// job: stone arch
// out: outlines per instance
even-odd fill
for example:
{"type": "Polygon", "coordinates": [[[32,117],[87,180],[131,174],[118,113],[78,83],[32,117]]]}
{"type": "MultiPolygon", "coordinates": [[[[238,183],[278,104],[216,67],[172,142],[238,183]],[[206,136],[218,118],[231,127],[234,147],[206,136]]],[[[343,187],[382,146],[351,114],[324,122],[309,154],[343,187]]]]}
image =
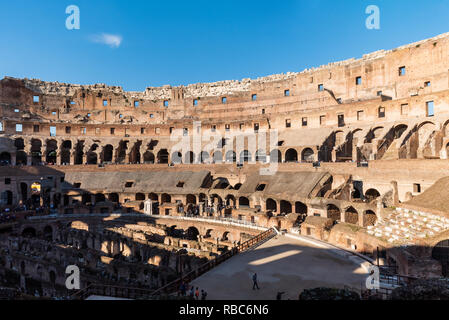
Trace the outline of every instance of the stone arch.
{"type": "Polygon", "coordinates": [[[200,163],[207,163],[210,157],[208,153],[209,152],[203,151],[200,154],[200,160],[199,158],[200,163]]]}
{"type": "Polygon", "coordinates": [[[104,202],[106,201],[105,195],[101,193],[96,193],[95,196],[95,203],[104,202]]]}
{"type": "Polygon", "coordinates": [[[231,241],[230,239],[230,235],[231,235],[229,231],[225,231],[222,236],[221,241],[231,241]]]}
{"type": "Polygon", "coordinates": [[[22,234],[22,237],[26,237],[28,238],[32,237],[36,237],[36,229],[32,227],[27,227],[25,228],[24,228],[21,234],[22,234]]]}
{"type": "Polygon", "coordinates": [[[181,164],[182,162],[182,153],[177,151],[172,153],[171,162],[175,164],[181,164]]]}
{"type": "Polygon", "coordinates": [[[243,163],[247,162],[246,163],[251,161],[252,160],[252,156],[250,152],[248,150],[244,150],[240,153],[239,162],[239,163],[243,163]]]}
{"type": "Polygon", "coordinates": [[[298,160],[298,154],[296,150],[292,148],[289,148],[285,153],[285,162],[297,162],[298,160]]]}
{"type": "Polygon", "coordinates": [[[8,152],[3,152],[1,153],[0,154],[0,165],[10,165],[11,163],[11,154],[8,152]]]}
{"type": "Polygon", "coordinates": [[[188,164],[194,164],[195,162],[195,155],[192,151],[188,151],[187,153],[186,151],[185,158],[185,163],[188,164]]]}
{"type": "Polygon", "coordinates": [[[49,225],[48,225],[44,227],[43,232],[43,236],[46,241],[52,241],[53,239],[53,228],[49,225]]]}
{"type": "Polygon", "coordinates": [[[234,188],[235,190],[239,190],[241,188],[242,184],[243,183],[239,183],[235,184],[234,188]]]}
{"type": "Polygon", "coordinates": [[[376,224],[377,218],[376,214],[374,211],[370,210],[366,210],[363,215],[363,227],[372,226],[373,226],[376,224]]]}
{"type": "Polygon", "coordinates": [[[24,202],[28,200],[28,187],[27,183],[23,182],[20,183],[21,197],[22,201],[24,202]]]}
{"type": "Polygon", "coordinates": [[[135,198],[136,201],[144,201],[145,199],[145,194],[143,193],[136,193],[135,198]]]}
{"type": "Polygon", "coordinates": [[[357,210],[354,207],[350,206],[345,211],[345,222],[351,224],[358,224],[358,219],[359,219],[357,210]]]}
{"type": "Polygon", "coordinates": [[[31,147],[32,165],[37,165],[41,164],[42,160],[42,152],[41,154],[42,141],[38,139],[32,139],[31,142],[31,147]]]}
{"type": "Polygon", "coordinates": [[[266,201],[266,210],[268,211],[277,212],[277,203],[274,199],[270,198],[269,197],[266,201]]]}
{"type": "Polygon", "coordinates": [[[327,204],[327,217],[333,220],[334,221],[341,221],[341,210],[336,205],[332,204],[327,204]]]}
{"type": "Polygon", "coordinates": [[[292,205],[289,201],[283,200],[281,200],[280,203],[280,213],[282,213],[287,214],[292,213],[292,205]]]}
{"type": "Polygon", "coordinates": [[[153,201],[157,201],[155,202],[159,201],[158,195],[154,193],[150,193],[148,196],[148,199],[153,201]]]}
{"type": "Polygon", "coordinates": [[[258,162],[265,163],[267,162],[267,158],[265,150],[260,149],[256,151],[255,156],[255,161],[258,162]]]}
{"type": "Polygon", "coordinates": [[[155,162],[155,157],[153,153],[149,151],[146,151],[143,156],[144,162],[144,163],[149,164],[154,164],[155,162]]]}
{"type": "Polygon", "coordinates": [[[98,160],[98,158],[97,153],[91,151],[89,152],[88,152],[86,156],[86,160],[87,164],[92,165],[93,165],[97,164],[98,160]]]}
{"type": "Polygon", "coordinates": [[[169,154],[167,150],[168,149],[161,149],[157,154],[157,160],[159,164],[168,164],[169,160],[169,154]]]}
{"type": "Polygon", "coordinates": [[[375,200],[381,196],[379,192],[379,191],[375,190],[377,189],[371,188],[372,189],[368,189],[365,193],[365,197],[368,202],[371,202],[375,200]]]}
{"type": "Polygon", "coordinates": [[[57,154],[57,141],[53,139],[52,140],[48,140],[46,143],[46,160],[44,160],[48,163],[56,164],[57,154]]]}
{"type": "Polygon", "coordinates": [[[213,163],[222,163],[223,161],[223,153],[220,151],[215,151],[212,155],[213,163]]]}
{"type": "Polygon", "coordinates": [[[109,201],[110,201],[114,203],[119,203],[119,195],[116,193],[110,193],[108,197],[109,201]]]}
{"type": "Polygon", "coordinates": [[[304,162],[313,162],[314,160],[314,151],[310,148],[305,148],[301,153],[301,160],[304,162]]]}
{"type": "Polygon", "coordinates": [[[17,151],[16,154],[16,165],[27,165],[27,154],[23,151],[17,151]]]}
{"type": "Polygon", "coordinates": [[[12,191],[8,190],[7,190],[3,192],[3,196],[6,201],[6,205],[12,205],[13,203],[13,195],[12,191]]]}
{"type": "Polygon", "coordinates": [[[192,194],[187,194],[186,197],[186,204],[192,204],[196,205],[197,201],[196,200],[196,196],[192,194]]]}
{"type": "Polygon", "coordinates": [[[235,163],[237,160],[236,153],[234,151],[230,150],[231,151],[227,151],[225,157],[225,161],[231,163],[235,163]]]}
{"type": "Polygon", "coordinates": [[[235,207],[236,203],[236,200],[234,195],[228,194],[230,195],[227,195],[225,199],[226,203],[226,205],[231,207],[235,207]]]}
{"type": "Polygon", "coordinates": [[[240,198],[239,196],[239,207],[249,207],[250,205],[249,199],[246,197],[241,196],[240,198]]]}
{"type": "Polygon", "coordinates": [[[434,246],[432,250],[432,258],[440,262],[442,266],[442,274],[445,278],[449,276],[449,239],[448,239],[446,240],[441,241],[434,246]]]}
{"type": "Polygon", "coordinates": [[[103,157],[102,162],[112,162],[113,158],[113,153],[114,149],[112,145],[108,144],[109,145],[104,146],[103,151],[103,157]]]}
{"type": "Polygon", "coordinates": [[[198,240],[198,237],[200,234],[197,228],[193,226],[192,226],[188,228],[186,232],[186,238],[189,240],[198,240]]]}
{"type": "Polygon", "coordinates": [[[164,192],[161,196],[161,203],[171,203],[171,196],[169,194],[165,193],[164,192]]]}
{"type": "Polygon", "coordinates": [[[306,215],[308,211],[308,209],[307,205],[300,201],[296,201],[295,204],[295,213],[299,214],[306,215]]]}
{"type": "Polygon", "coordinates": [[[282,161],[282,155],[281,151],[277,149],[273,149],[270,153],[270,163],[281,163],[282,161]]]}

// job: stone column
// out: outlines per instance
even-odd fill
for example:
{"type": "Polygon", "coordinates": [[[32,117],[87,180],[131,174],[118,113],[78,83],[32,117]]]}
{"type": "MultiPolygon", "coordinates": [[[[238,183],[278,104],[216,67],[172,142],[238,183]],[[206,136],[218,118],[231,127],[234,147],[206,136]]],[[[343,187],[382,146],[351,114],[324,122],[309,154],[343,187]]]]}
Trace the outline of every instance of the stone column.
{"type": "Polygon", "coordinates": [[[335,148],[334,148],[331,153],[332,162],[336,162],[336,152],[335,148]]]}

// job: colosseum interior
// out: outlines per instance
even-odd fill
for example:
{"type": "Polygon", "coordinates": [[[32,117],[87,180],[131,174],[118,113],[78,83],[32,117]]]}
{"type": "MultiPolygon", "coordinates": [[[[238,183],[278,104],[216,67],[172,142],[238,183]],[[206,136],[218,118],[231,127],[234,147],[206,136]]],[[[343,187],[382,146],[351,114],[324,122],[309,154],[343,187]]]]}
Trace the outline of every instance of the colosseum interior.
{"type": "Polygon", "coordinates": [[[178,86],[149,87],[143,92],[129,92],[103,84],[81,85],[6,77],[0,81],[0,229],[0,286],[26,294],[42,296],[74,296],[65,287],[67,265],[77,265],[81,270],[81,287],[86,288],[94,284],[126,289],[148,297],[168,290],[187,273],[194,280],[203,266],[212,267],[242,250],[244,243],[288,235],[330,246],[361,259],[407,281],[449,276],[449,50],[449,34],[442,35],[387,51],[383,50],[352,59],[302,71],[259,78],[178,86]]]}

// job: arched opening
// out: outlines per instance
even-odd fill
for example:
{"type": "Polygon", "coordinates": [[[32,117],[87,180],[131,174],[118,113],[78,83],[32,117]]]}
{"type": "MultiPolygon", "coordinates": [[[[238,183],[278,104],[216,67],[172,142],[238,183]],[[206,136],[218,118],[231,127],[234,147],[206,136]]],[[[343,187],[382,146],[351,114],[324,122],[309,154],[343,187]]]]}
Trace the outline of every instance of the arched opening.
{"type": "Polygon", "coordinates": [[[161,202],[164,203],[171,203],[171,196],[168,194],[165,193],[161,195],[161,202]]]}
{"type": "Polygon", "coordinates": [[[335,222],[336,221],[341,221],[341,212],[339,208],[336,205],[332,204],[328,204],[327,207],[327,217],[331,219],[335,222]]]}
{"type": "Polygon", "coordinates": [[[249,208],[250,202],[249,204],[249,199],[245,197],[239,197],[239,207],[245,207],[249,208]]]}
{"type": "Polygon", "coordinates": [[[226,152],[226,156],[225,158],[226,162],[231,163],[235,163],[237,159],[236,157],[236,153],[233,151],[228,151],[226,152]]]}
{"type": "Polygon", "coordinates": [[[103,152],[103,161],[101,162],[112,162],[113,156],[113,146],[109,144],[105,146],[104,145],[103,152]]]}
{"type": "Polygon", "coordinates": [[[194,164],[195,162],[195,154],[191,151],[190,151],[185,154],[185,163],[188,164],[194,164]]]}
{"type": "Polygon", "coordinates": [[[358,213],[356,209],[351,206],[345,210],[345,222],[347,223],[354,224],[358,224],[358,213]]]}
{"type": "Polygon", "coordinates": [[[105,202],[106,201],[105,196],[105,195],[101,193],[97,193],[96,195],[95,193],[95,203],[105,202]]]}
{"type": "Polygon", "coordinates": [[[376,224],[377,218],[377,217],[374,211],[370,210],[366,210],[364,213],[363,218],[363,226],[365,227],[369,226],[373,226],[376,224]]]}
{"type": "Polygon", "coordinates": [[[52,286],[55,286],[56,282],[56,275],[54,271],[50,271],[49,274],[49,279],[52,286]]]}
{"type": "Polygon", "coordinates": [[[16,165],[27,165],[27,154],[23,151],[17,151],[16,156],[16,165]]]}
{"type": "Polygon", "coordinates": [[[186,204],[192,204],[196,205],[196,196],[192,194],[188,194],[186,197],[186,204]]]}
{"type": "Polygon", "coordinates": [[[292,206],[290,202],[285,200],[281,200],[280,203],[280,213],[285,214],[293,213],[292,212],[292,206]]]}
{"type": "Polygon", "coordinates": [[[212,194],[211,196],[211,200],[212,204],[222,205],[223,202],[221,197],[220,196],[216,194],[212,194]]]}
{"type": "Polygon", "coordinates": [[[32,139],[31,143],[31,147],[32,165],[40,165],[42,161],[42,155],[41,150],[42,144],[41,140],[36,139],[32,139]]]}
{"type": "Polygon", "coordinates": [[[56,140],[48,140],[46,146],[46,162],[50,164],[56,164],[57,148],[57,144],[56,140]]]}
{"type": "Polygon", "coordinates": [[[47,225],[43,230],[43,236],[46,241],[52,241],[53,239],[53,230],[51,226],[47,225]]]}
{"type": "Polygon", "coordinates": [[[252,159],[251,153],[247,150],[243,150],[240,154],[239,162],[242,163],[246,163],[251,161],[252,159]]]}
{"type": "Polygon", "coordinates": [[[314,160],[314,151],[312,149],[308,148],[307,148],[303,150],[301,154],[301,160],[304,162],[313,162],[314,160]]]}
{"type": "Polygon", "coordinates": [[[297,162],[298,160],[298,154],[296,150],[294,149],[288,149],[285,154],[285,162],[297,162]]]}
{"type": "Polygon", "coordinates": [[[255,156],[255,161],[258,162],[265,163],[267,162],[267,158],[266,153],[264,150],[257,150],[255,156]]]}
{"type": "Polygon", "coordinates": [[[143,193],[137,193],[135,197],[136,201],[141,201],[145,200],[145,194],[143,193]]]}
{"type": "Polygon", "coordinates": [[[171,161],[172,163],[177,164],[181,164],[182,162],[182,153],[180,152],[173,152],[172,154],[171,161]]]}
{"type": "Polygon", "coordinates": [[[308,211],[307,205],[299,201],[296,201],[295,204],[295,213],[303,215],[306,215],[308,211]]]}
{"type": "Polygon", "coordinates": [[[223,161],[223,155],[221,151],[215,151],[213,154],[213,162],[216,163],[222,163],[223,161]]]}
{"type": "Polygon", "coordinates": [[[82,196],[81,201],[83,205],[87,205],[92,203],[92,198],[91,194],[87,193],[83,193],[82,196]]]}
{"type": "Polygon", "coordinates": [[[66,164],[70,164],[70,151],[72,147],[72,143],[70,140],[66,140],[62,142],[60,154],[61,152],[61,163],[62,165],[66,164]]]}
{"type": "Polygon", "coordinates": [[[3,152],[1,153],[0,154],[0,165],[10,165],[11,163],[11,154],[7,152],[3,152]]]}
{"type": "Polygon", "coordinates": [[[128,145],[129,141],[125,140],[123,140],[119,142],[119,145],[117,149],[116,150],[116,162],[119,163],[124,163],[126,159],[126,154],[128,149],[128,145]]]}
{"type": "Polygon", "coordinates": [[[205,233],[204,238],[211,238],[212,236],[213,229],[209,229],[206,231],[206,235],[205,233]]]}
{"type": "Polygon", "coordinates": [[[432,253],[432,258],[440,262],[442,266],[442,275],[445,277],[449,277],[449,240],[444,240],[440,242],[433,248],[432,253]]]}
{"type": "Polygon", "coordinates": [[[234,196],[232,195],[227,195],[225,199],[226,203],[227,206],[231,207],[235,207],[236,203],[236,200],[234,196]]]}
{"type": "Polygon", "coordinates": [[[203,163],[207,163],[209,159],[209,154],[205,151],[204,151],[200,153],[200,162],[203,163]]]}
{"type": "Polygon", "coordinates": [[[274,200],[270,198],[269,197],[266,201],[266,210],[268,211],[277,212],[277,202],[274,200]]]}
{"type": "Polygon", "coordinates": [[[143,156],[144,162],[146,164],[154,164],[155,162],[155,157],[153,153],[149,151],[146,151],[143,156]]]}
{"type": "Polygon", "coordinates": [[[97,158],[97,154],[94,152],[89,152],[86,157],[87,164],[92,165],[98,164],[97,163],[98,159],[97,158]]]}
{"type": "Polygon", "coordinates": [[[31,227],[29,227],[25,228],[22,232],[22,237],[28,237],[26,238],[36,237],[36,231],[35,229],[31,227]]]}
{"type": "Polygon", "coordinates": [[[230,233],[231,232],[225,231],[222,236],[221,241],[230,241],[229,237],[230,233]]]}
{"type": "Polygon", "coordinates": [[[375,200],[380,197],[380,193],[375,189],[368,189],[365,193],[366,200],[369,202],[371,202],[375,200]]]}
{"type": "Polygon", "coordinates": [[[241,183],[237,183],[234,187],[235,190],[239,190],[241,188],[242,184],[241,183]]]}
{"type": "Polygon", "coordinates": [[[4,203],[9,206],[10,205],[12,205],[13,199],[13,193],[9,190],[7,190],[3,192],[2,197],[4,199],[2,199],[4,203]]]}
{"type": "Polygon", "coordinates": [[[189,240],[198,240],[199,232],[197,228],[195,227],[190,227],[187,229],[186,238],[189,240]]]}
{"type": "Polygon", "coordinates": [[[21,198],[23,202],[27,201],[28,199],[28,185],[26,183],[22,182],[23,183],[20,183],[21,194],[21,198]]]}
{"type": "Polygon", "coordinates": [[[152,201],[158,202],[159,201],[158,199],[158,195],[154,193],[150,193],[148,196],[148,199],[152,201]]]}
{"type": "Polygon", "coordinates": [[[119,203],[119,195],[116,193],[110,193],[108,197],[109,201],[113,203],[119,203]]]}
{"type": "Polygon", "coordinates": [[[282,161],[282,155],[280,150],[276,149],[275,149],[270,152],[270,163],[281,163],[282,161]]]}
{"type": "Polygon", "coordinates": [[[162,149],[158,152],[157,157],[157,159],[159,164],[168,164],[168,160],[169,156],[167,149],[162,149]]]}

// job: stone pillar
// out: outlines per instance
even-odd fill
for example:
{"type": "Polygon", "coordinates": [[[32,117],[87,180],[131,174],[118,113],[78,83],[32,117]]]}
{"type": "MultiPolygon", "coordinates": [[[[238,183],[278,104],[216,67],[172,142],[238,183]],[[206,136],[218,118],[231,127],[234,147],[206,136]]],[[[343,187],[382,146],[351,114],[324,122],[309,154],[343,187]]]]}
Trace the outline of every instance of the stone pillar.
{"type": "Polygon", "coordinates": [[[74,165],[75,163],[75,152],[70,152],[70,165],[74,165]]]}
{"type": "Polygon", "coordinates": [[[28,154],[27,155],[27,165],[30,166],[32,165],[32,156],[28,154]]]}
{"type": "Polygon", "coordinates": [[[331,158],[332,162],[336,162],[336,151],[334,148],[331,153],[331,158]]]}

